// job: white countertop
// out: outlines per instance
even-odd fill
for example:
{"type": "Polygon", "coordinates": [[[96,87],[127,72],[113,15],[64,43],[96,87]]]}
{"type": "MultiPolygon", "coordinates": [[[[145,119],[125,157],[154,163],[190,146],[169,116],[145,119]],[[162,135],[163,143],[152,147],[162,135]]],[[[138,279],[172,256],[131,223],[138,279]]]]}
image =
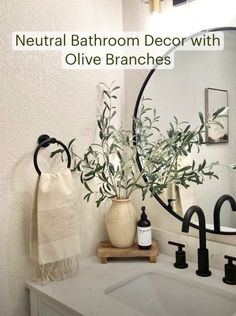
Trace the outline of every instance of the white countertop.
{"type": "Polygon", "coordinates": [[[106,294],[105,290],[120,282],[146,272],[150,272],[161,271],[170,275],[181,277],[181,279],[190,280],[204,286],[209,286],[213,288],[217,291],[222,291],[227,294],[236,298],[236,286],[227,285],[222,282],[224,271],[222,270],[211,269],[213,276],[205,278],[195,275],[196,265],[191,263],[187,269],[180,270],[173,267],[174,258],[160,254],[157,259],[157,263],[151,263],[141,259],[135,260],[117,259],[109,260],[107,264],[101,264],[99,258],[93,257],[80,262],[80,272],[76,277],[60,281],[51,282],[45,285],[41,285],[30,282],[27,282],[27,287],[31,290],[44,297],[49,298],[56,303],[58,303],[71,312],[76,312],[81,315],[90,316],[94,315],[99,316],[109,315],[116,316],[126,315],[133,316],[143,316],[143,314],[129,307],[124,305],[106,294]]]}

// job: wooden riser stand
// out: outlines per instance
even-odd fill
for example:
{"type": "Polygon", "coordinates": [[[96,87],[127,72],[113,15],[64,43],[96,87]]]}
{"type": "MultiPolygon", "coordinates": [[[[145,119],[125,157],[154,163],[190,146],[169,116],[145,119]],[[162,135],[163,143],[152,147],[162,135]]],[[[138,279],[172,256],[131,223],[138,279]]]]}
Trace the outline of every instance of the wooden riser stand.
{"type": "Polygon", "coordinates": [[[146,250],[139,249],[138,245],[136,243],[134,246],[127,248],[116,248],[112,246],[109,242],[105,241],[100,242],[98,246],[97,253],[98,257],[100,257],[101,261],[101,263],[107,263],[108,258],[149,258],[150,263],[155,263],[158,255],[158,244],[156,240],[154,240],[153,239],[151,248],[146,250]]]}

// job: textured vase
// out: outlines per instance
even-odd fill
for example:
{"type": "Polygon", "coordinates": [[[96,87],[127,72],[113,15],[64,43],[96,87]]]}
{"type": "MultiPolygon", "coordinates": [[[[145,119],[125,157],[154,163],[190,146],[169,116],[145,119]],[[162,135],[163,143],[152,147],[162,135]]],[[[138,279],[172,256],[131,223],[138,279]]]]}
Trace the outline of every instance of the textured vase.
{"type": "Polygon", "coordinates": [[[137,213],[130,200],[131,199],[113,199],[111,207],[108,210],[105,217],[105,222],[108,235],[110,241],[113,246],[119,248],[125,248],[129,247],[133,245],[135,240],[137,223],[137,213]]]}

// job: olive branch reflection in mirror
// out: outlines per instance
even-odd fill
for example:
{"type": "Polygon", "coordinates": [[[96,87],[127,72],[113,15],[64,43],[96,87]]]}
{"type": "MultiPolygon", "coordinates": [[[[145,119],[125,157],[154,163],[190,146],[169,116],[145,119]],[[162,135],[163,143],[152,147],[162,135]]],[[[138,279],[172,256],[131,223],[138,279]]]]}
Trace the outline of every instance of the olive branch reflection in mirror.
{"type": "Polygon", "coordinates": [[[162,193],[167,187],[169,183],[173,183],[178,186],[180,185],[188,189],[191,182],[201,185],[206,177],[210,177],[218,178],[213,169],[219,162],[207,162],[206,159],[199,163],[194,160],[190,163],[185,163],[184,158],[190,154],[195,147],[199,153],[201,149],[201,145],[205,144],[204,135],[206,127],[209,129],[213,126],[221,124],[217,121],[221,118],[221,114],[226,110],[223,106],[205,120],[202,112],[199,112],[199,126],[192,128],[190,124],[186,121],[179,121],[174,115],[173,122],[169,122],[169,127],[163,135],[158,128],[159,117],[156,114],[156,110],[146,106],[145,103],[152,100],[143,97],[141,104],[141,109],[135,122],[134,126],[136,137],[136,144],[139,157],[143,170],[148,161],[149,169],[145,171],[145,179],[149,183],[149,187],[153,195],[162,193]],[[152,110],[154,115],[149,115],[152,110]],[[151,140],[152,133],[155,134],[151,140]],[[153,121],[157,124],[153,126],[153,121]],[[155,118],[152,121],[151,117],[155,118]]]}
{"type": "Polygon", "coordinates": [[[228,112],[228,91],[226,90],[211,88],[207,88],[205,91],[205,115],[207,120],[212,116],[219,110],[223,107],[225,108],[224,113],[221,113],[221,117],[214,123],[216,124],[211,124],[210,128],[206,125],[206,144],[226,143],[229,139],[228,112]]]}

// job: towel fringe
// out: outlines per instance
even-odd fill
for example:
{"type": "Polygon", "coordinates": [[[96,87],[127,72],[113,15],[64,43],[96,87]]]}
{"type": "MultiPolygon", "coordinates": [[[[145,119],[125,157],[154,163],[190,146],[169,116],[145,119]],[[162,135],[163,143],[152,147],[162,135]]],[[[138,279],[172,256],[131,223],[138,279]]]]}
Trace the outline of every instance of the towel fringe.
{"type": "Polygon", "coordinates": [[[33,275],[32,281],[35,282],[45,284],[51,281],[55,281],[62,280],[75,275],[78,274],[79,268],[79,256],[72,256],[74,257],[67,258],[60,261],[58,261],[51,263],[40,265],[37,263],[35,263],[33,275]]]}

